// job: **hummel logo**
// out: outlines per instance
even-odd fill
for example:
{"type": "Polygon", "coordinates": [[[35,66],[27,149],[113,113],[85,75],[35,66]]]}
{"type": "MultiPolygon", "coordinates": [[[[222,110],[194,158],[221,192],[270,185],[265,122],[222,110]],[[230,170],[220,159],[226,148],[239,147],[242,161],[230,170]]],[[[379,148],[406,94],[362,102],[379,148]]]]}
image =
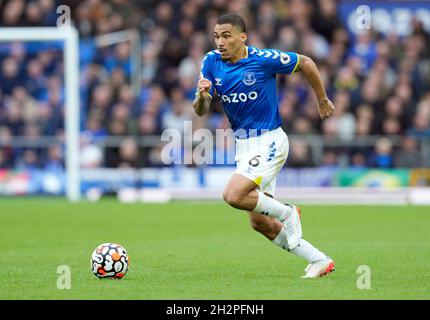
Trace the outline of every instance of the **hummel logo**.
{"type": "Polygon", "coordinates": [[[222,79],[220,78],[215,78],[215,85],[219,86],[223,85],[221,83],[222,79]]]}

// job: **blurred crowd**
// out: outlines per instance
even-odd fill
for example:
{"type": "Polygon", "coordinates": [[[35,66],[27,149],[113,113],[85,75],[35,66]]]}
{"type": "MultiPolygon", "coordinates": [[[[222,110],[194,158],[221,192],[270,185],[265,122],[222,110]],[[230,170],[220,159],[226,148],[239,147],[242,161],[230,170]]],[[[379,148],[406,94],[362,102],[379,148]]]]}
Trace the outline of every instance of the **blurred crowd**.
{"type": "MultiPolygon", "coordinates": [[[[369,29],[353,37],[339,19],[335,0],[279,0],[267,1],[245,0],[185,0],[154,1],[109,0],[59,1],[50,0],[0,1],[0,26],[55,26],[59,15],[56,11],[58,5],[70,6],[72,22],[80,32],[80,73],[82,152],[81,162],[83,167],[128,167],[161,166],[161,147],[140,144],[146,139],[162,133],[164,129],[173,128],[184,131],[184,121],[192,121],[193,129],[208,128],[213,131],[230,127],[218,98],[213,100],[210,115],[200,118],[194,115],[191,105],[202,60],[206,52],[214,49],[213,28],[219,15],[229,12],[238,13],[246,20],[248,32],[248,45],[292,51],[309,56],[316,62],[336,109],[333,117],[320,122],[314,95],[302,75],[278,76],[279,107],[284,130],[293,137],[287,166],[294,167],[331,166],[373,167],[385,168],[430,166],[423,160],[421,144],[430,137],[430,37],[418,20],[412,20],[410,36],[402,37],[393,32],[385,35],[369,29]],[[136,95],[132,88],[131,47],[129,41],[103,47],[95,46],[97,36],[127,29],[137,29],[141,37],[142,73],[143,79],[140,94],[136,95]],[[317,157],[313,151],[317,142],[306,137],[314,134],[343,143],[326,145],[317,157]],[[110,137],[124,137],[117,146],[111,143],[100,147],[110,137]],[[366,136],[371,143],[355,143],[366,136]]],[[[0,43],[0,168],[61,168],[64,164],[64,108],[63,47],[62,43],[15,43],[0,43]],[[48,148],[39,148],[28,144],[17,147],[9,143],[13,136],[35,141],[43,136],[55,137],[59,140],[48,148]]],[[[234,153],[233,144],[215,143],[215,153],[234,153]]]]}

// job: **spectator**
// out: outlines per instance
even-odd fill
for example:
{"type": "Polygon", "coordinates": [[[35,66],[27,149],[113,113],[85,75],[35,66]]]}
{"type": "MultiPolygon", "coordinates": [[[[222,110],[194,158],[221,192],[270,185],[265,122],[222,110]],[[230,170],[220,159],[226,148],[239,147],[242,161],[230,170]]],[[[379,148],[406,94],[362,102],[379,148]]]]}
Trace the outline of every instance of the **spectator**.
{"type": "Polygon", "coordinates": [[[338,166],[338,157],[335,151],[333,150],[328,149],[324,151],[322,161],[321,166],[327,168],[337,168],[338,166]]]}
{"type": "Polygon", "coordinates": [[[86,130],[81,134],[85,137],[89,137],[87,138],[91,141],[96,141],[103,140],[107,135],[107,130],[103,127],[102,122],[99,116],[95,113],[94,114],[90,114],[90,115],[87,121],[86,130]]]}
{"type": "Polygon", "coordinates": [[[400,135],[402,132],[402,128],[400,122],[397,118],[391,117],[384,119],[382,125],[382,133],[386,135],[400,135]]]}
{"type": "Polygon", "coordinates": [[[293,121],[293,132],[297,134],[310,134],[315,133],[315,131],[312,127],[311,123],[310,122],[307,118],[298,116],[300,117],[296,117],[293,121]]]}
{"type": "Polygon", "coordinates": [[[118,164],[115,166],[122,168],[138,168],[142,166],[141,160],[141,156],[139,151],[139,147],[135,139],[131,138],[127,138],[122,141],[120,145],[119,151],[118,164]]]}
{"type": "Polygon", "coordinates": [[[367,166],[366,160],[367,158],[366,154],[368,153],[364,152],[357,151],[353,153],[350,160],[350,167],[354,169],[366,168],[367,166]]]}
{"type": "Polygon", "coordinates": [[[50,171],[55,171],[59,172],[63,171],[64,167],[64,163],[63,161],[64,157],[63,152],[61,145],[56,144],[51,146],[48,149],[47,156],[47,160],[46,158],[44,169],[50,171]]]}
{"type": "Polygon", "coordinates": [[[37,99],[41,98],[44,92],[46,85],[46,78],[43,72],[43,67],[41,62],[37,59],[32,59],[34,60],[29,61],[27,65],[27,73],[28,77],[24,84],[26,89],[32,97],[37,99]]]}
{"type": "Polygon", "coordinates": [[[393,167],[394,163],[393,154],[393,149],[392,142],[388,138],[382,137],[377,140],[375,147],[374,153],[370,156],[369,163],[369,167],[384,168],[389,168],[393,167]]]}
{"type": "Polygon", "coordinates": [[[314,9],[314,15],[311,20],[313,29],[318,31],[328,42],[332,42],[334,38],[334,34],[337,29],[341,27],[341,23],[337,15],[336,8],[336,4],[334,0],[318,0],[317,5],[314,9]]]}
{"type": "Polygon", "coordinates": [[[191,111],[189,107],[190,106],[190,102],[186,100],[185,96],[181,89],[177,88],[173,88],[171,95],[171,99],[172,103],[171,108],[172,109],[165,112],[162,117],[162,129],[173,129],[177,130],[181,133],[183,133],[186,121],[191,121],[191,116],[189,111],[191,111]]]}
{"type": "Polygon", "coordinates": [[[336,132],[337,136],[343,140],[349,141],[353,139],[355,133],[356,127],[356,122],[355,118],[351,112],[349,112],[350,106],[350,99],[348,91],[338,91],[334,98],[334,105],[336,106],[333,119],[335,119],[336,123],[336,132]]]}
{"type": "Polygon", "coordinates": [[[88,141],[84,138],[81,144],[80,157],[80,167],[84,169],[92,169],[101,167],[103,164],[103,159],[104,157],[103,152],[100,147],[88,141]]]}
{"type": "Polygon", "coordinates": [[[296,140],[291,144],[290,149],[290,156],[287,162],[288,167],[299,168],[311,167],[315,166],[315,164],[312,159],[310,153],[309,147],[307,143],[303,140],[296,140]]]}
{"type": "Polygon", "coordinates": [[[402,144],[400,152],[398,152],[395,158],[395,166],[402,168],[409,168],[418,167],[422,166],[422,162],[420,160],[420,153],[418,147],[417,140],[409,136],[407,136],[402,139],[402,144]]]}
{"type": "Polygon", "coordinates": [[[2,92],[7,95],[11,95],[14,88],[18,86],[22,85],[22,79],[19,74],[19,67],[18,63],[15,58],[9,57],[4,59],[2,64],[2,68],[0,76],[0,84],[2,92]]]}
{"type": "Polygon", "coordinates": [[[23,151],[23,154],[21,158],[19,158],[16,168],[19,170],[25,170],[32,171],[36,170],[40,168],[39,162],[39,158],[37,153],[36,150],[32,149],[27,149],[23,151]]]}

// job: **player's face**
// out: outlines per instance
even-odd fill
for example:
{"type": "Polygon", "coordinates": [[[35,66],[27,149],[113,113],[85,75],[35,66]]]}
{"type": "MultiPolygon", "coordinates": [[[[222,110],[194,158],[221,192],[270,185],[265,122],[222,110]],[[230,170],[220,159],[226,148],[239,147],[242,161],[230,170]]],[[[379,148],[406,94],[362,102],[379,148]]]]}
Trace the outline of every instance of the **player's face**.
{"type": "Polygon", "coordinates": [[[234,58],[238,53],[240,49],[244,46],[246,39],[246,33],[241,32],[237,27],[230,24],[217,24],[214,29],[214,36],[216,45],[221,54],[222,59],[227,60],[235,59],[234,58]]]}

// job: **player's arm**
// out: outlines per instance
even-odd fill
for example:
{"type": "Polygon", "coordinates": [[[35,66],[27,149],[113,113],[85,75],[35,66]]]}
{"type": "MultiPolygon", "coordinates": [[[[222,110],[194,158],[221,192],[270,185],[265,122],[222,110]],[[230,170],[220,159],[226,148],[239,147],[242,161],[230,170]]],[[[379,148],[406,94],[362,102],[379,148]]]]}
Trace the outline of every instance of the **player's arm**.
{"type": "Polygon", "coordinates": [[[327,118],[332,114],[334,110],[334,106],[332,102],[328,98],[325,90],[324,85],[319,72],[316,65],[312,59],[308,57],[303,55],[299,55],[299,61],[295,72],[302,72],[308,82],[312,88],[316,96],[318,103],[318,108],[321,119],[327,118]]]}
{"type": "Polygon", "coordinates": [[[212,84],[210,80],[201,77],[198,82],[197,87],[197,91],[196,96],[192,104],[196,114],[199,116],[203,116],[204,115],[208,112],[210,104],[212,98],[209,92],[211,88],[212,84]]]}

